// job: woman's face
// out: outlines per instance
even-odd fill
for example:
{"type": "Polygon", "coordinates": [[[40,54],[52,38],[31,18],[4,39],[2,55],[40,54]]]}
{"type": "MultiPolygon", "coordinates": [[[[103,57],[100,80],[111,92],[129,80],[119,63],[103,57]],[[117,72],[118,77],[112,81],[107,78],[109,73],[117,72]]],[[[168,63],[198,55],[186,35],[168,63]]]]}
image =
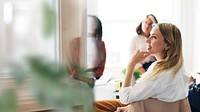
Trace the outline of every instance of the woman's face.
{"type": "Polygon", "coordinates": [[[158,58],[158,60],[163,58],[164,54],[164,50],[166,50],[170,47],[168,45],[164,40],[164,38],[161,33],[158,26],[154,26],[151,31],[150,33],[150,37],[148,38],[146,42],[147,42],[147,46],[148,46],[147,48],[149,53],[152,54],[157,58],[158,58]]]}
{"type": "Polygon", "coordinates": [[[150,32],[152,28],[153,23],[150,18],[146,18],[142,23],[142,30],[145,34],[149,35],[150,32]]]}

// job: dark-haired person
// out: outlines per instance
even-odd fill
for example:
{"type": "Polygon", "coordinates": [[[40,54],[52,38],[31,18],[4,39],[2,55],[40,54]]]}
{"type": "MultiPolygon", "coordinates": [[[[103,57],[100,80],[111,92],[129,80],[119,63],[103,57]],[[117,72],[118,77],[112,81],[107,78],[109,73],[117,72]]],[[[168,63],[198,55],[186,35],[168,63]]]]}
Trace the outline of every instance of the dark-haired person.
{"type": "Polygon", "coordinates": [[[200,83],[196,83],[196,78],[195,78],[191,76],[190,79],[190,83],[189,90],[190,88],[188,98],[191,108],[192,112],[200,112],[200,83]]]}
{"type": "MultiPolygon", "coordinates": [[[[137,51],[138,50],[142,51],[146,51],[147,47],[146,41],[150,35],[150,32],[154,24],[158,23],[158,21],[154,15],[152,14],[150,14],[146,16],[142,22],[140,22],[140,24],[136,27],[136,31],[137,35],[133,37],[132,41],[131,39],[130,48],[130,56],[132,57],[137,51]]],[[[155,61],[155,57],[154,57],[150,55],[151,56],[149,56],[143,61],[137,64],[136,67],[142,74],[147,71],[148,67],[152,64],[151,63],[155,61]]]]}
{"type": "Polygon", "coordinates": [[[93,76],[97,79],[99,79],[103,74],[105,66],[106,60],[106,50],[104,41],[102,39],[102,24],[100,20],[97,16],[93,15],[88,15],[88,24],[87,35],[88,33],[87,42],[87,66],[88,70],[86,71],[90,71],[93,72],[93,76]]]}
{"type": "Polygon", "coordinates": [[[87,63],[86,70],[83,72],[88,74],[87,75],[87,76],[80,75],[80,71],[81,67],[80,65],[81,53],[80,49],[81,45],[81,38],[79,37],[75,38],[70,41],[69,51],[68,55],[69,59],[68,58],[69,66],[69,71],[71,75],[73,78],[87,83],[92,87],[94,86],[95,80],[99,79],[103,74],[105,66],[106,60],[106,50],[105,45],[103,40],[102,42],[102,24],[100,20],[97,16],[93,15],[88,15],[87,21],[88,19],[87,26],[87,49],[87,63]]]}

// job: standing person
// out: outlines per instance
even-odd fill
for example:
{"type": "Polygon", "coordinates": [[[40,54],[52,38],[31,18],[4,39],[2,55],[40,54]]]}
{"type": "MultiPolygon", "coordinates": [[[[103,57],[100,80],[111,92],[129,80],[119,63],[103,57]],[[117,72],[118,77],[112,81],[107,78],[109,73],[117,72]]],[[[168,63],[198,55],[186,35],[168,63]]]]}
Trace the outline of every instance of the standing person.
{"type": "Polygon", "coordinates": [[[84,72],[84,73],[88,73],[88,71],[90,75],[86,76],[81,75],[80,73],[83,73],[83,71],[81,71],[80,61],[81,57],[80,56],[81,38],[79,37],[75,38],[70,41],[69,54],[68,52],[69,62],[69,72],[73,78],[87,83],[92,87],[94,86],[95,80],[100,78],[103,74],[104,68],[105,68],[106,56],[106,51],[104,42],[102,40],[102,26],[101,22],[99,18],[93,15],[89,15],[88,18],[88,27],[87,31],[88,35],[87,40],[87,65],[86,69],[87,68],[84,72]]]}
{"type": "Polygon", "coordinates": [[[88,30],[87,45],[87,71],[93,72],[93,76],[97,79],[99,79],[103,74],[105,66],[106,60],[106,50],[104,41],[102,41],[102,24],[100,20],[97,16],[92,15],[88,15],[88,27],[87,32],[88,30]]]}
{"type": "MultiPolygon", "coordinates": [[[[131,40],[130,47],[130,55],[131,57],[138,51],[136,50],[146,51],[147,47],[146,41],[150,35],[150,32],[152,28],[153,24],[159,23],[158,22],[156,18],[153,14],[148,14],[150,15],[147,15],[145,19],[136,27],[136,31],[137,35],[131,40]]],[[[148,67],[152,64],[151,63],[155,61],[155,58],[154,57],[150,55],[151,56],[149,56],[143,61],[137,64],[136,67],[142,74],[147,71],[148,67]]]]}
{"type": "MultiPolygon", "coordinates": [[[[115,110],[110,111],[123,112],[191,112],[190,107],[188,100],[188,95],[189,75],[186,71],[183,64],[181,32],[176,26],[170,23],[161,23],[154,26],[151,31],[150,36],[146,41],[148,47],[147,51],[142,51],[138,50],[134,56],[130,60],[127,67],[127,70],[123,84],[123,88],[120,91],[120,103],[128,105],[128,106],[119,107],[115,110]],[[155,56],[156,60],[142,76],[137,82],[135,82],[133,72],[136,64],[144,60],[151,54],[151,55],[155,56]]],[[[102,105],[99,109],[98,106],[102,104],[97,103],[96,110],[101,110],[97,112],[103,112],[102,105]]]]}

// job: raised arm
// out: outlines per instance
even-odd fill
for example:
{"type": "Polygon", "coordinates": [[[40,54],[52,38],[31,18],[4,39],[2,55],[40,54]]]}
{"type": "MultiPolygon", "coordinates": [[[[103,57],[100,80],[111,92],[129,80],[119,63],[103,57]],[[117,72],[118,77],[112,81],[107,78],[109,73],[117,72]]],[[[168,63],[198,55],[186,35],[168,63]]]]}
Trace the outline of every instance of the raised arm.
{"type": "Polygon", "coordinates": [[[142,61],[148,56],[149,56],[149,53],[145,52],[141,52],[138,50],[135,55],[131,58],[128,64],[125,78],[123,85],[123,87],[127,87],[132,85],[132,82],[134,85],[135,81],[133,81],[133,75],[134,69],[136,64],[142,61]]]}

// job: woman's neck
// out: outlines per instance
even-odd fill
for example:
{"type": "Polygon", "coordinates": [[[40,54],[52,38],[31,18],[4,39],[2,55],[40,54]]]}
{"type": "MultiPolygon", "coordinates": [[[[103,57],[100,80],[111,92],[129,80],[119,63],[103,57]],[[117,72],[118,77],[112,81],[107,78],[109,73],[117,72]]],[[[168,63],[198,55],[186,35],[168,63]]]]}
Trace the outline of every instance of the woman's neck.
{"type": "Polygon", "coordinates": [[[162,61],[164,56],[161,54],[154,54],[154,55],[156,59],[156,60],[161,61],[162,61]]]}

